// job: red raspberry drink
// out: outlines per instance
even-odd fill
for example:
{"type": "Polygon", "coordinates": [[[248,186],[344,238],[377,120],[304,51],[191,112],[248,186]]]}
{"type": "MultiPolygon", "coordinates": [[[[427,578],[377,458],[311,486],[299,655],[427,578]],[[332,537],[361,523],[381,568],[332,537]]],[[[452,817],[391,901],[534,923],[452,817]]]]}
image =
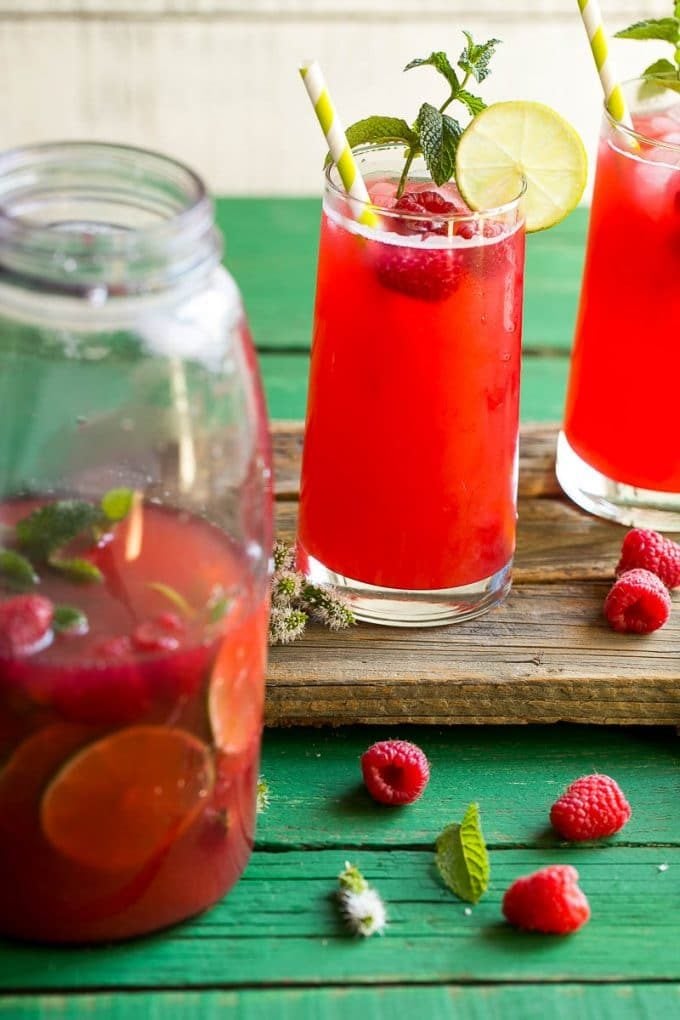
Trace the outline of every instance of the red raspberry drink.
{"type": "MultiPolygon", "coordinates": [[[[680,448],[677,442],[677,380],[680,375],[680,350],[675,340],[680,321],[680,105],[675,92],[658,88],[633,117],[637,136],[605,114],[600,143],[579,314],[576,328],[563,431],[558,446],[558,476],[563,488],[577,503],[592,512],[625,524],[669,530],[680,530],[680,448]]],[[[629,85],[629,97],[634,107],[640,84],[629,85]]]]}
{"type": "MultiPolygon", "coordinates": [[[[90,569],[90,579],[74,580],[68,571],[40,564],[40,585],[19,595],[10,589],[22,576],[7,558],[0,576],[0,871],[7,877],[0,895],[0,933],[45,941],[80,942],[123,938],[162,927],[200,911],[217,901],[241,874],[252,846],[262,707],[267,606],[243,554],[222,531],[204,519],[148,503],[133,506],[127,516],[93,541],[80,536],[69,551],[90,569]]],[[[0,504],[0,526],[5,552],[24,554],[15,526],[47,501],[25,500],[0,504]]]]}
{"type": "Polygon", "coordinates": [[[437,189],[415,166],[404,196],[396,202],[397,180],[404,161],[399,149],[373,147],[357,155],[374,204],[381,209],[378,228],[359,226],[331,169],[327,178],[321,232],[310,381],[302,474],[298,546],[300,566],[315,580],[345,587],[360,619],[399,625],[432,625],[478,614],[500,601],[508,590],[515,540],[519,380],[524,251],[523,223],[517,200],[490,213],[470,214],[452,183],[437,189]]]}

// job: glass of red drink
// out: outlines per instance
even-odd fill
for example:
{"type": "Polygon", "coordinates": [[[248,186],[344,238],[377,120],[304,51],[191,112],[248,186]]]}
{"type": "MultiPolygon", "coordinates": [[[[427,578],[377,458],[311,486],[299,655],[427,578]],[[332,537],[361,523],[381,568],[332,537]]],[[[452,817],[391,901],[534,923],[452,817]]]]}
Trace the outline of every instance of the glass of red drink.
{"type": "Polygon", "coordinates": [[[626,525],[680,530],[680,447],[677,441],[677,380],[680,373],[680,350],[675,338],[680,318],[680,95],[661,84],[638,81],[625,85],[635,128],[618,123],[605,111],[602,125],[579,312],[576,326],[563,430],[558,441],[557,475],[564,490],[578,505],[598,515],[626,525]]]}
{"type": "Polygon", "coordinates": [[[515,539],[520,355],[524,257],[524,231],[520,196],[502,208],[472,214],[451,183],[437,189],[420,161],[413,162],[405,194],[397,206],[397,185],[404,163],[400,146],[370,146],[355,153],[380,221],[375,229],[359,224],[333,167],[326,174],[319,256],[307,416],[302,467],[298,546],[298,564],[316,583],[330,583],[346,591],[360,620],[403,626],[437,625],[478,615],[501,601],[509,589],[515,539]]]}
{"type": "Polygon", "coordinates": [[[52,942],[110,941],[152,931],[197,913],[217,901],[240,876],[252,847],[264,689],[271,526],[270,469],[265,410],[251,341],[236,284],[220,266],[221,246],[203,184],[189,169],[158,154],[98,144],[62,144],[0,154],[0,874],[0,935],[52,942]]]}

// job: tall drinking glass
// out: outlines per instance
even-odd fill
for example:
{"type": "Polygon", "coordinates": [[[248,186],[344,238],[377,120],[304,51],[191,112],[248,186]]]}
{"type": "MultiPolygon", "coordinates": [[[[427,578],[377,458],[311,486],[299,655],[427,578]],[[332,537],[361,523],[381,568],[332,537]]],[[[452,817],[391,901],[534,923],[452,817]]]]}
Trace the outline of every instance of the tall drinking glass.
{"type": "Polygon", "coordinates": [[[576,327],[563,430],[558,440],[557,475],[564,490],[576,503],[595,514],[628,525],[680,531],[680,447],[677,418],[680,347],[676,339],[680,326],[680,95],[662,84],[637,81],[626,84],[626,93],[633,116],[634,130],[615,121],[606,110],[603,117],[579,312],[576,327]]]}
{"type": "Polygon", "coordinates": [[[97,144],[61,144],[0,154],[0,875],[0,934],[56,942],[90,942],[128,937],[176,922],[213,904],[238,879],[252,846],[264,687],[271,519],[268,448],[264,406],[250,339],[237,286],[220,265],[221,244],[202,183],[188,168],[152,152],[97,144]]]}
{"type": "MultiPolygon", "coordinates": [[[[326,173],[321,230],[308,404],[302,468],[298,547],[298,564],[315,582],[330,583],[346,591],[360,620],[403,626],[440,624],[477,615],[500,602],[508,590],[515,541],[521,320],[524,264],[524,232],[520,196],[502,208],[471,215],[451,185],[439,190],[450,211],[430,214],[382,208],[377,229],[359,225],[333,168],[326,173]]],[[[358,149],[356,156],[375,206],[392,206],[404,155],[399,146],[358,149]]],[[[412,166],[408,191],[436,191],[421,161],[412,166]]]]}

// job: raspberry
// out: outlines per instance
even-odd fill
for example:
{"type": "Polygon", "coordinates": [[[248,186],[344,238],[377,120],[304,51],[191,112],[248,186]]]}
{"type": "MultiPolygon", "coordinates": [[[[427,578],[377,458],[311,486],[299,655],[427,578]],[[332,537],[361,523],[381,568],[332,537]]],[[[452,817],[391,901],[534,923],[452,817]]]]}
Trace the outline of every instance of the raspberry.
{"type": "Polygon", "coordinates": [[[580,928],[590,917],[590,908],[586,897],[578,885],[578,873],[575,868],[565,865],[552,865],[516,880],[505,892],[502,906],[503,914],[511,924],[521,929],[549,934],[568,934],[580,928]]]}
{"type": "Polygon", "coordinates": [[[604,601],[604,613],[610,625],[615,631],[648,634],[662,627],[668,620],[671,608],[670,596],[663,582],[651,571],[643,569],[635,569],[624,572],[614,584],[604,601]]]}
{"type": "Polygon", "coordinates": [[[376,275],[382,285],[412,297],[434,302],[447,298],[457,289],[461,273],[460,249],[445,249],[417,248],[379,242],[374,245],[376,275]]]}
{"type": "Polygon", "coordinates": [[[165,612],[139,624],[133,632],[132,641],[136,649],[142,651],[175,651],[179,646],[180,642],[178,637],[185,629],[181,620],[174,612],[165,612]]]}
{"type": "Polygon", "coordinates": [[[422,214],[428,213],[446,217],[457,212],[468,211],[464,206],[458,207],[452,202],[447,200],[436,190],[417,192],[409,192],[401,196],[393,207],[393,212],[401,212],[420,217],[416,219],[404,219],[398,222],[399,233],[412,234],[433,233],[441,235],[447,235],[447,224],[442,221],[423,219],[422,214]]]}
{"type": "Polygon", "coordinates": [[[602,838],[610,836],[621,830],[631,817],[631,808],[618,784],[609,776],[601,774],[591,774],[575,780],[552,806],[550,814],[551,823],[560,835],[567,840],[582,841],[602,838]]]}
{"type": "Polygon", "coordinates": [[[619,562],[616,569],[617,576],[636,568],[646,569],[657,575],[669,590],[680,586],[680,545],[652,530],[632,529],[624,538],[619,562]]]}
{"type": "Polygon", "coordinates": [[[427,758],[421,749],[412,743],[401,740],[386,740],[374,744],[361,756],[361,767],[365,784],[372,797],[378,802],[393,805],[409,804],[420,798],[429,780],[429,766],[427,758]]]}
{"type": "Polygon", "coordinates": [[[54,609],[53,603],[47,598],[37,595],[18,595],[0,604],[0,656],[12,658],[28,656],[39,651],[49,643],[54,609]]]}

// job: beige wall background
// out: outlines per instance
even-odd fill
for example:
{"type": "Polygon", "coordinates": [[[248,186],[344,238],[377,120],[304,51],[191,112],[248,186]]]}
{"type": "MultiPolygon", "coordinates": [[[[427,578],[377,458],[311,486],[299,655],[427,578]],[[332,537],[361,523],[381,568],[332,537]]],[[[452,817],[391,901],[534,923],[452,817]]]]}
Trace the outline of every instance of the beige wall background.
{"type": "MultiPolygon", "coordinates": [[[[503,98],[535,98],[553,105],[577,126],[592,154],[597,136],[601,96],[576,0],[134,0],[0,0],[0,147],[59,138],[105,139],[159,148],[191,163],[219,194],[311,194],[319,191],[319,169],[324,145],[296,71],[300,58],[318,57],[346,123],[375,112],[414,118],[421,100],[436,101],[442,95],[435,72],[427,69],[401,73],[408,60],[441,48],[456,57],[462,47],[461,28],[467,28],[480,40],[493,35],[504,40],[482,93],[488,102],[503,98]]],[[[639,18],[671,13],[671,0],[602,0],[602,9],[611,32],[639,18]]],[[[632,77],[658,55],[670,55],[665,44],[616,41],[613,48],[621,77],[632,77]]]]}

